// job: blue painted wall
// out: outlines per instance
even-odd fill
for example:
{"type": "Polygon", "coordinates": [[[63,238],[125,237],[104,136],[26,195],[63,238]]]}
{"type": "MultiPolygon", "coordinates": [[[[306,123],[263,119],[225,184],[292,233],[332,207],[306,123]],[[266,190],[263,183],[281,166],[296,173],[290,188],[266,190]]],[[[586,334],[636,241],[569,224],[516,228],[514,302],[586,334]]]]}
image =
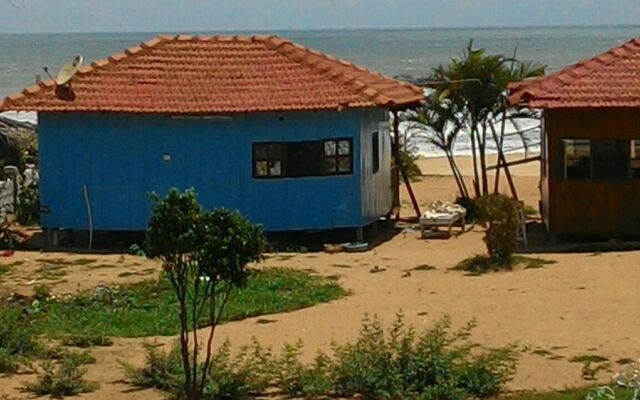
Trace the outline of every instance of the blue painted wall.
{"type": "MultiPolygon", "coordinates": [[[[83,189],[87,185],[94,219],[94,228],[100,230],[144,230],[150,215],[151,205],[146,194],[153,191],[162,194],[173,187],[180,189],[195,188],[203,205],[208,208],[224,207],[238,210],[253,221],[262,224],[268,231],[324,229],[362,226],[372,221],[372,214],[363,212],[361,162],[361,138],[362,122],[370,117],[371,110],[348,110],[340,112],[313,112],[248,114],[226,119],[182,119],[165,116],[154,116],[99,113],[40,113],[39,119],[41,202],[50,211],[42,215],[42,225],[46,228],[88,229],[88,221],[83,189]],[[298,141],[336,138],[353,137],[353,175],[322,177],[289,178],[269,180],[252,178],[252,143],[259,141],[298,141]],[[171,162],[162,161],[165,154],[171,155],[171,162]]],[[[381,165],[390,162],[382,158],[381,165]]]]}

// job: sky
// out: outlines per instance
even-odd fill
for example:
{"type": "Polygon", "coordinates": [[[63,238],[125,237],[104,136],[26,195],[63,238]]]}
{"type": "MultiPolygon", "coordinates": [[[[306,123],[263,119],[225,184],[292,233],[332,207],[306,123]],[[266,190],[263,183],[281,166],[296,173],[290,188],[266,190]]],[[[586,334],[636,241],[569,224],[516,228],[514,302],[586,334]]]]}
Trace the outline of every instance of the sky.
{"type": "Polygon", "coordinates": [[[301,29],[331,29],[480,27],[555,26],[608,25],[632,25],[640,22],[640,0],[0,0],[0,33],[93,32],[104,32],[259,31],[301,29]]]}

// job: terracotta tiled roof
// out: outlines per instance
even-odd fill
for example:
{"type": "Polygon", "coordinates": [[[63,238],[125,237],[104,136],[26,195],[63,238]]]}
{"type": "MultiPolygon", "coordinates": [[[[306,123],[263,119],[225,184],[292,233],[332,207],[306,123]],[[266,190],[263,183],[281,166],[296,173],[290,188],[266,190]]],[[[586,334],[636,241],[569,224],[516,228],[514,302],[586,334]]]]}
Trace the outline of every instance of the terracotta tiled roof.
{"type": "Polygon", "coordinates": [[[73,79],[70,93],[65,93],[49,79],[4,100],[0,105],[0,110],[59,111],[99,111],[145,113],[235,113],[242,112],[334,109],[380,106],[387,108],[403,107],[416,104],[424,98],[421,88],[393,79],[274,36],[233,37],[229,36],[161,36],[82,68],[73,79]]]}
{"type": "Polygon", "coordinates": [[[612,49],[591,59],[585,60],[544,77],[521,82],[510,85],[509,102],[514,105],[522,105],[534,108],[597,108],[640,107],[640,37],[627,42],[621,46],[612,49]]]}

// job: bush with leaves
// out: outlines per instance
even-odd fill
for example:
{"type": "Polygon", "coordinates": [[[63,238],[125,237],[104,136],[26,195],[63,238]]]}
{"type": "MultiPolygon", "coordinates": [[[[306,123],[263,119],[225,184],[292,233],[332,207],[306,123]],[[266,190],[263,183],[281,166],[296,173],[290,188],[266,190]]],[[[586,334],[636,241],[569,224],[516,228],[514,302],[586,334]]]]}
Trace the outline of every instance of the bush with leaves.
{"type": "Polygon", "coordinates": [[[491,260],[497,264],[508,266],[510,262],[517,245],[517,235],[520,223],[519,215],[517,205],[515,201],[504,195],[500,194],[492,194],[481,197],[477,202],[477,211],[480,222],[484,224],[486,228],[486,233],[484,239],[491,260]]]}
{"type": "Polygon", "coordinates": [[[42,350],[42,346],[37,340],[32,328],[29,325],[28,317],[23,314],[20,309],[8,307],[0,313],[0,359],[5,368],[9,370],[15,370],[20,362],[38,355],[42,350]]]}
{"type": "Polygon", "coordinates": [[[39,224],[40,220],[40,203],[39,186],[35,184],[21,190],[19,194],[17,210],[17,220],[22,225],[28,225],[39,224]]]}
{"type": "Polygon", "coordinates": [[[509,348],[481,351],[468,338],[475,325],[471,323],[458,331],[451,331],[450,318],[441,319],[434,327],[419,334],[404,324],[402,316],[399,316],[386,335],[378,319],[364,319],[359,339],[352,343],[335,347],[332,364],[336,393],[343,396],[359,395],[369,399],[415,398],[426,399],[464,399],[472,397],[485,398],[498,394],[504,382],[510,378],[515,371],[515,353],[509,348]]]}
{"type": "Polygon", "coordinates": [[[205,212],[198,202],[194,191],[180,192],[172,189],[164,199],[155,196],[156,203],[149,224],[145,246],[148,257],[160,257],[165,273],[178,297],[180,328],[179,338],[184,377],[184,394],[187,400],[197,400],[202,398],[210,371],[212,358],[212,345],[215,331],[233,288],[244,286],[248,274],[247,264],[260,261],[265,247],[265,240],[261,227],[252,224],[236,212],[222,209],[205,212]],[[199,343],[196,331],[203,316],[210,328],[205,344],[199,343]],[[205,350],[204,361],[200,363],[198,358],[203,346],[205,350]],[[206,310],[208,315],[202,315],[206,310]]]}
{"type": "Polygon", "coordinates": [[[73,396],[78,394],[92,392],[98,387],[96,383],[87,381],[84,377],[87,371],[84,365],[83,358],[69,355],[65,357],[57,364],[50,360],[44,361],[41,366],[41,370],[36,381],[26,385],[26,389],[31,392],[40,396],[49,395],[55,397],[73,396]]]}

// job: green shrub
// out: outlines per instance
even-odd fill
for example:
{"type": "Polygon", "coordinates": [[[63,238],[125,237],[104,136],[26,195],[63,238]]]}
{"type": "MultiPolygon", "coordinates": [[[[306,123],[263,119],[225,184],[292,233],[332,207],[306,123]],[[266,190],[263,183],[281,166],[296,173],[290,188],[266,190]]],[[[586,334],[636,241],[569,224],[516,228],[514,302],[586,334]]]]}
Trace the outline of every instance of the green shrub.
{"type": "Polygon", "coordinates": [[[177,393],[182,391],[183,379],[183,373],[180,349],[176,346],[169,352],[161,352],[157,347],[150,345],[145,345],[146,353],[146,359],[144,367],[137,369],[127,364],[123,364],[127,378],[132,385],[144,388],[155,388],[166,392],[177,393]]]}
{"type": "Polygon", "coordinates": [[[62,359],[61,363],[57,364],[50,360],[47,360],[42,363],[36,382],[25,385],[27,390],[40,396],[49,395],[55,397],[73,396],[78,394],[92,392],[97,388],[97,384],[85,380],[86,369],[77,357],[70,356],[62,359]]]}
{"type": "MultiPolygon", "coordinates": [[[[205,382],[204,398],[213,400],[218,399],[240,399],[265,391],[274,380],[274,361],[270,350],[262,347],[255,339],[250,346],[243,347],[235,356],[231,356],[231,347],[229,342],[225,341],[212,357],[212,364],[205,382]]],[[[125,373],[130,383],[135,386],[145,388],[155,388],[172,394],[177,398],[184,396],[184,378],[180,347],[176,345],[170,352],[163,352],[152,346],[146,346],[147,354],[144,367],[137,369],[124,363],[125,373]]],[[[199,364],[200,370],[204,365],[199,364]]]]}
{"type": "Polygon", "coordinates": [[[497,263],[501,263],[508,264],[517,246],[517,235],[520,223],[517,205],[515,201],[502,194],[492,194],[481,197],[477,202],[478,219],[486,226],[486,233],[484,239],[490,258],[497,263]]]}
{"type": "Polygon", "coordinates": [[[109,338],[103,335],[67,335],[62,340],[62,344],[65,346],[69,346],[82,348],[86,348],[94,346],[107,347],[112,345],[113,341],[109,338]]]}
{"type": "Polygon", "coordinates": [[[407,327],[400,315],[387,334],[378,320],[365,318],[359,337],[355,342],[342,345],[335,345],[333,357],[319,356],[314,363],[302,369],[292,361],[287,386],[281,385],[286,394],[298,396],[336,395],[346,397],[359,396],[365,399],[464,399],[472,397],[486,398],[498,395],[504,383],[515,373],[515,353],[509,348],[480,351],[477,345],[468,340],[473,324],[468,325],[460,331],[452,332],[448,318],[442,320],[431,329],[417,335],[412,327],[407,327]],[[308,393],[305,388],[311,389],[308,393]]]}
{"type": "Polygon", "coordinates": [[[89,350],[81,351],[73,351],[61,346],[54,346],[56,347],[47,348],[43,349],[38,356],[39,359],[54,361],[59,361],[67,359],[71,360],[81,365],[89,364],[93,364],[96,360],[89,350]]]}
{"type": "Polygon", "coordinates": [[[34,298],[39,301],[44,301],[48,300],[51,296],[52,295],[51,290],[49,286],[44,284],[37,284],[39,285],[35,285],[33,289],[34,293],[34,298]]]}
{"type": "Polygon", "coordinates": [[[242,347],[237,355],[231,356],[231,346],[229,341],[225,341],[213,358],[210,372],[206,382],[204,394],[206,399],[240,399],[264,392],[269,386],[273,379],[273,357],[270,349],[264,348],[254,339],[251,345],[242,347]]]}
{"type": "Polygon", "coordinates": [[[19,199],[17,210],[17,220],[22,225],[37,225],[40,221],[40,202],[39,189],[38,185],[31,185],[33,186],[26,187],[21,190],[19,194],[19,199]]]}
{"type": "Polygon", "coordinates": [[[400,160],[408,179],[412,181],[418,181],[422,175],[422,172],[419,167],[417,163],[419,156],[414,153],[414,152],[400,148],[400,160]]]}
{"type": "Polygon", "coordinates": [[[285,345],[281,354],[274,361],[274,371],[276,371],[276,378],[275,384],[285,393],[291,396],[300,397],[316,397],[328,394],[333,392],[333,384],[331,372],[331,359],[322,353],[319,353],[314,362],[309,366],[304,365],[299,359],[303,346],[301,340],[294,345],[289,344],[285,345]]]}

